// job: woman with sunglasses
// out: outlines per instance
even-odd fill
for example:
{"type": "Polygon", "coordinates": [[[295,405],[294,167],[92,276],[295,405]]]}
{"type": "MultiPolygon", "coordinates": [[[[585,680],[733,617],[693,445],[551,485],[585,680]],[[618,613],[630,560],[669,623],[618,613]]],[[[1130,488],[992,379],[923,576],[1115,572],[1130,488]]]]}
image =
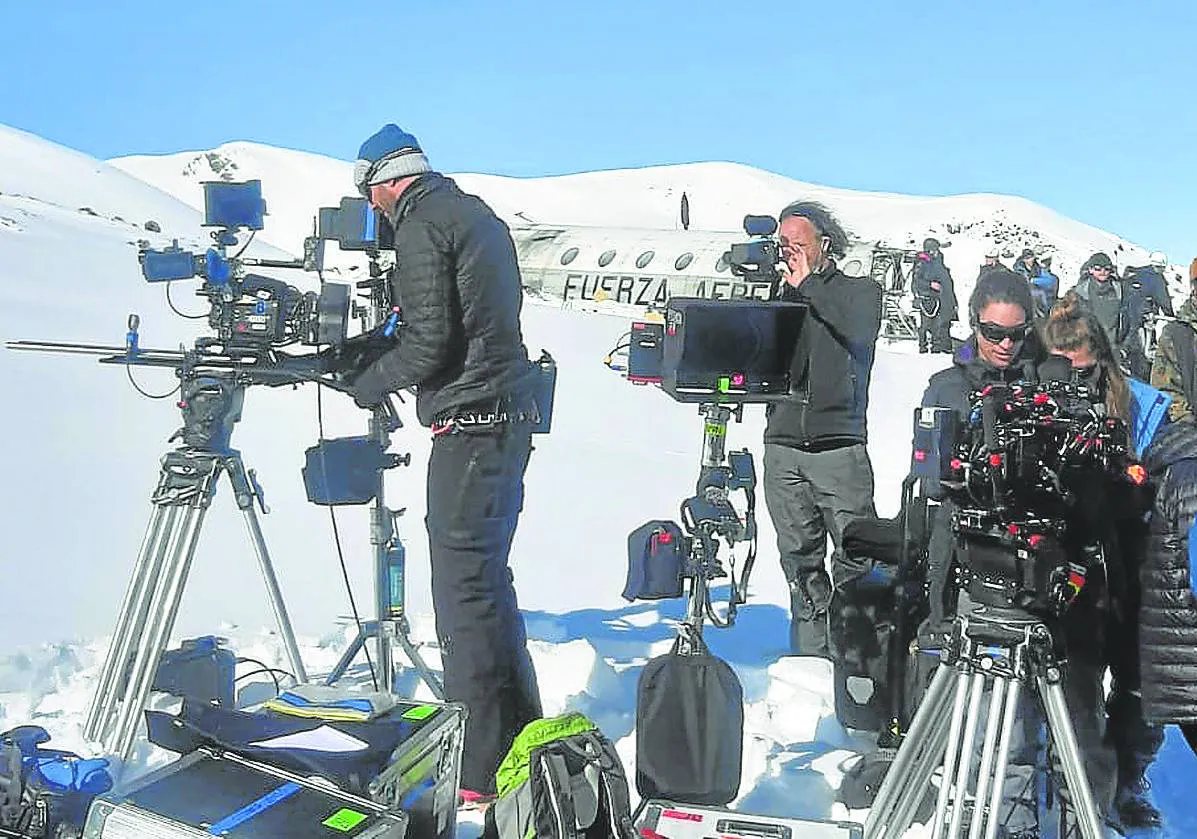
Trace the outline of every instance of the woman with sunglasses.
{"type": "MultiPolygon", "coordinates": [[[[970,413],[970,395],[988,385],[1037,380],[1038,366],[1045,354],[1033,328],[1034,302],[1027,282],[1022,276],[1003,267],[990,269],[979,278],[968,302],[969,320],[973,333],[954,355],[952,365],[931,376],[921,406],[951,408],[963,424],[970,413]]],[[[928,547],[928,567],[930,615],[919,631],[917,670],[938,664],[938,647],[951,631],[958,593],[950,583],[956,546],[951,523],[955,505],[945,498],[934,510],[928,547]]],[[[1011,751],[1003,792],[1004,809],[999,817],[1008,837],[1038,837],[1038,811],[1032,794],[1037,748],[1021,727],[1015,727],[1011,737],[1011,751]]]]}
{"type": "MultiPolygon", "coordinates": [[[[1093,492],[1077,500],[1078,527],[1084,538],[1101,545],[1106,581],[1094,580],[1071,610],[1063,630],[1076,635],[1064,641],[1071,651],[1066,689],[1074,694],[1074,727],[1101,726],[1101,707],[1105,708],[1105,742],[1113,748],[1116,765],[1116,784],[1111,813],[1127,831],[1159,828],[1163,820],[1152,799],[1145,774],[1163,742],[1163,727],[1145,723],[1140,696],[1139,649],[1140,572],[1147,541],[1145,518],[1151,499],[1129,482],[1097,480],[1087,484],[1093,492]],[[1109,665],[1112,689],[1103,704],[1102,674],[1109,665]]],[[[1141,381],[1123,375],[1101,322],[1075,291],[1069,291],[1051,310],[1042,327],[1043,342],[1050,353],[1068,359],[1072,381],[1085,385],[1094,393],[1108,416],[1126,421],[1137,457],[1142,455],[1167,417],[1169,397],[1141,381]]],[[[1099,762],[1105,754],[1090,759],[1099,762]]]]}

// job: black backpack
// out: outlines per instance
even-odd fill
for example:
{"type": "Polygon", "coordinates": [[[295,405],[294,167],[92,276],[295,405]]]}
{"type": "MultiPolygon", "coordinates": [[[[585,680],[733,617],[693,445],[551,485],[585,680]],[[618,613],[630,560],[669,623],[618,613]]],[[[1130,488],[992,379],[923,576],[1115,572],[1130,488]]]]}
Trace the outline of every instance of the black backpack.
{"type": "Polygon", "coordinates": [[[580,713],[568,713],[561,716],[536,720],[526,725],[514,741],[496,774],[498,797],[486,813],[483,839],[525,839],[531,835],[540,839],[635,839],[626,774],[612,743],[590,720],[580,713]]]}

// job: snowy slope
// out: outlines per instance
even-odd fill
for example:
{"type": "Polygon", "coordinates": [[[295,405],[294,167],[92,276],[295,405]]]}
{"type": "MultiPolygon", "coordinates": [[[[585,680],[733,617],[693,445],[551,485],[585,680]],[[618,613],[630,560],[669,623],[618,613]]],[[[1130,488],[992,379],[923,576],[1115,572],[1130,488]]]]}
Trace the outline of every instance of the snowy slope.
{"type": "MultiPolygon", "coordinates": [[[[548,714],[573,707],[592,715],[615,741],[629,767],[634,760],[634,684],[645,659],[668,648],[681,603],[628,604],[620,598],[626,567],[626,533],[647,519],[674,517],[679,501],[693,490],[702,422],[694,408],[673,403],[658,390],[630,386],[602,365],[602,358],[626,325],[619,319],[527,305],[523,322],[529,348],[549,347],[561,365],[553,435],[539,439],[512,561],[548,714]]],[[[0,352],[5,410],[0,412],[6,481],[0,482],[0,730],[25,722],[44,724],[54,735],[54,745],[85,750],[78,733],[150,508],[158,460],[179,423],[172,399],[150,402],[134,393],[123,372],[88,359],[0,352]]],[[[203,239],[194,208],[102,164],[22,133],[0,128],[0,338],[66,338],[120,344],[128,311],[139,311],[144,345],[168,347],[204,334],[204,321],[184,321],[170,312],[160,289],[141,282],[136,263],[136,240],[203,239]],[[159,237],[111,218],[155,219],[163,226],[159,237]],[[85,197],[100,217],[77,212],[85,197]]],[[[735,629],[707,632],[713,649],[733,663],[745,686],[746,728],[740,808],[748,812],[839,818],[849,815],[833,802],[842,763],[866,744],[841,728],[833,716],[829,665],[785,656],[788,594],[775,558],[769,517],[761,510],[761,559],[735,629]]],[[[306,502],[300,477],[304,449],[320,436],[333,437],[364,432],[365,416],[343,397],[325,396],[322,432],[312,389],[251,390],[234,442],[258,471],[271,512],[261,518],[306,663],[313,675],[328,670],[345,645],[343,616],[349,611],[327,512],[306,502]]],[[[237,653],[278,665],[284,661],[239,513],[222,485],[202,534],[175,639],[211,632],[229,636],[237,653]]],[[[927,378],[944,360],[879,351],[869,410],[878,507],[883,516],[896,510],[899,478],[905,472],[910,413],[927,378]]],[[[404,407],[408,422],[392,449],[413,452],[413,466],[392,471],[388,481],[388,502],[408,510],[399,525],[408,549],[408,603],[424,654],[436,665],[428,595],[427,548],[422,537],[423,471],[430,442],[404,407]]],[[[1197,830],[1197,763],[1173,734],[1154,775],[1155,789],[1180,836],[1197,830]]],[[[371,601],[367,522],[364,509],[337,510],[345,557],[359,609],[371,601]]],[[[763,422],[759,408],[729,429],[730,445],[759,452],[763,422]]],[[[170,376],[145,370],[131,371],[144,389],[167,393],[170,376]]],[[[174,303],[189,313],[201,310],[187,283],[174,283],[174,303]]],[[[272,210],[302,194],[273,188],[262,173],[272,210]]],[[[601,203],[544,191],[545,207],[601,203]]],[[[328,203],[344,191],[329,178],[328,190],[310,203],[328,203]]],[[[477,823],[465,820],[460,837],[477,836],[477,823]]]]}
{"type": "MultiPolygon", "coordinates": [[[[1074,283],[1081,265],[1094,251],[1106,251],[1119,266],[1146,264],[1151,244],[1133,244],[1116,235],[1076,221],[1022,198],[988,194],[930,197],[852,191],[811,184],[739,164],[712,162],[523,179],[469,173],[453,175],[464,188],[485,198],[509,224],[539,223],[677,229],[682,192],[687,193],[694,230],[739,230],[745,213],[773,213],[797,198],[820,200],[835,210],[852,235],[902,248],[919,247],[928,235],[952,244],[944,252],[963,305],[985,253],[993,243],[1001,247],[1007,265],[1026,247],[1055,256],[1054,267],[1065,289],[1074,283]]],[[[352,193],[351,164],[311,154],[250,143],[230,143],[211,151],[117,158],[110,163],[196,206],[203,204],[199,181],[218,177],[262,179],[273,217],[266,239],[284,247],[300,241],[310,227],[314,207],[335,203],[339,195],[352,193]]],[[[1187,294],[1180,267],[1172,268],[1174,295],[1187,294]]]]}

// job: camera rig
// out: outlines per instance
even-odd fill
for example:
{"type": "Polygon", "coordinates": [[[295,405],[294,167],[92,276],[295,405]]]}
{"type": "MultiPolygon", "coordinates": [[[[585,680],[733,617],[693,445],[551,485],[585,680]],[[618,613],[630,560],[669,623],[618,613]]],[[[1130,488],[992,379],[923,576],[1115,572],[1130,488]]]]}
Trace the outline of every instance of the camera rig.
{"type": "MultiPolygon", "coordinates": [[[[144,249],[138,254],[142,275],[149,284],[169,283],[197,278],[202,281],[195,294],[208,302],[207,322],[213,334],[197,338],[190,349],[166,350],[140,347],[138,315],[129,315],[124,346],[22,340],[5,343],[9,349],[97,355],[100,363],[173,368],[178,376],[183,404],[209,389],[215,379],[223,388],[258,384],[276,386],[313,381],[344,391],[349,372],[382,350],[379,342],[391,343],[399,326],[398,313],[387,310],[385,282],[377,262],[383,230],[365,199],[345,197],[338,208],[321,208],[313,235],[305,239],[303,260],[277,260],[242,257],[248,243],[231,256],[228,250],[238,245],[238,230],[248,229],[251,237],[264,226],[265,205],[260,181],[204,183],[205,227],[212,227],[213,245],[201,254],[180,248],[177,241],[165,249],[144,249]],[[325,241],[336,241],[343,250],[361,250],[370,256],[371,280],[357,284],[371,299],[370,309],[357,310],[365,325],[368,315],[380,323],[361,335],[347,338],[348,320],[353,307],[349,285],[322,281],[320,292],[303,292],[287,282],[247,271],[253,267],[322,271],[325,241]],[[322,353],[295,355],[281,348],[294,346],[327,347],[322,353]]],[[[185,433],[190,435],[194,423],[204,424],[199,416],[191,417],[184,408],[185,433]]]]}
{"type": "MultiPolygon", "coordinates": [[[[303,260],[243,259],[244,247],[230,256],[240,230],[260,231],[265,210],[259,181],[205,183],[205,226],[213,228],[214,245],[201,255],[174,246],[140,253],[142,275],[151,284],[201,278],[197,295],[209,301],[207,321],[214,333],[176,351],[141,348],[138,334],[139,318],[131,314],[124,347],[39,341],[7,342],[8,349],[93,354],[104,364],[134,366],[167,367],[176,372],[183,427],[171,437],[182,442],[163,456],[150,520],[84,726],[84,736],[125,760],[129,758],[159,660],[174,625],[203,522],[222,476],[228,476],[262,572],[292,675],[302,683],[307,677],[254,507],[267,511],[261,486],[230,441],[241,414],[246,388],[256,385],[279,386],[313,382],[345,392],[359,369],[393,346],[402,324],[379,259],[386,231],[363,198],[343,198],[338,208],[321,208],[313,235],[305,241],[303,260]],[[370,304],[357,310],[366,331],[352,338],[345,337],[352,303],[348,285],[321,282],[321,292],[303,292],[288,283],[248,273],[247,266],[323,271],[324,242],[335,241],[345,250],[365,251],[370,260],[370,279],[357,284],[370,304]],[[322,351],[297,356],[282,350],[293,345],[326,346],[322,351]]],[[[348,499],[321,488],[321,504],[374,502],[370,524],[377,568],[386,568],[388,586],[379,597],[379,619],[358,629],[379,639],[383,689],[392,688],[390,644],[401,643],[437,696],[440,688],[407,639],[401,591],[393,582],[402,579],[402,547],[394,533],[395,512],[385,508],[382,497],[382,471],[404,463],[404,458],[385,454],[391,433],[402,424],[389,398],[372,411],[366,449],[375,480],[364,497],[348,499]]],[[[315,453],[325,484],[348,481],[347,473],[363,464],[345,456],[345,450],[322,440],[315,453]]]]}
{"type": "Polygon", "coordinates": [[[774,236],[778,227],[777,219],[768,215],[749,215],[744,216],[743,229],[752,238],[746,242],[733,244],[723,256],[733,274],[753,282],[768,282],[774,295],[782,278],[777,266],[781,262],[780,245],[774,236]]]}
{"type": "Polygon", "coordinates": [[[916,424],[915,474],[931,481],[953,503],[952,524],[958,547],[957,582],[973,602],[993,607],[1024,609],[1042,618],[1059,617],[1076,598],[1095,565],[1103,561],[1099,542],[1081,531],[1077,518],[1085,514],[1086,491],[1108,480],[1142,483],[1146,475],[1133,458],[1126,422],[1107,415],[1096,393],[1082,384],[1055,381],[1041,384],[1018,383],[988,386],[972,395],[968,416],[962,424],[954,423],[955,413],[947,409],[922,409],[916,424]],[[945,445],[944,436],[955,441],[945,445]]]}
{"type": "Polygon", "coordinates": [[[1063,645],[1053,627],[1080,594],[1090,573],[1103,561],[1101,538],[1084,525],[1100,520],[1091,490],[1103,491],[1114,481],[1142,483],[1146,474],[1132,458],[1125,422],[1107,415],[1097,393],[1073,381],[992,385],[972,394],[963,422],[951,408],[923,408],[916,412],[913,478],[922,479],[924,493],[947,501],[956,543],[958,598],[953,628],[940,653],[940,663],[907,730],[889,764],[873,800],[863,833],[870,839],[900,839],[912,823],[938,769],[940,776],[929,836],[997,836],[1014,732],[1024,691],[1044,709],[1047,733],[1059,758],[1070,811],[1082,838],[1095,839],[1105,835],[1102,815],[1096,805],[1065,699],[1063,645]]]}
{"type": "Polygon", "coordinates": [[[658,384],[675,402],[698,403],[704,426],[699,472],[694,495],[680,503],[680,523],[652,520],[628,536],[628,579],[623,596],[628,600],[673,598],[688,595],[687,613],[680,631],[680,651],[701,649],[703,622],[708,619],[719,628],[733,625],[738,607],[746,602],[748,581],[756,552],[755,490],[757,473],[749,450],[726,451],[727,421],[741,421],[745,404],[766,404],[789,399],[792,361],[808,309],[802,304],[752,300],[713,300],[671,297],[659,318],[634,322],[626,338],[608,355],[607,366],[624,371],[631,382],[658,384]],[[721,618],[710,600],[710,581],[729,576],[730,588],[725,615],[721,618]],[[737,579],[735,549],[742,542],[750,546],[737,579]],[[743,490],[747,507],[742,515],[732,503],[733,494],[743,490]],[[721,542],[730,550],[729,568],[725,569],[719,555],[721,542]],[[617,352],[627,349],[627,365],[613,363],[617,352]]]}

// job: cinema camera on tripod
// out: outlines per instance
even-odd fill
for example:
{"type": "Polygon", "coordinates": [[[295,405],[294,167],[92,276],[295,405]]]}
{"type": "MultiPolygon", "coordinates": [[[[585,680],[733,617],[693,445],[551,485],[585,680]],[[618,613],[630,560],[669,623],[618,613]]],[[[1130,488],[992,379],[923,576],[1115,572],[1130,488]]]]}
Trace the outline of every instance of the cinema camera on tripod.
{"type": "MultiPolygon", "coordinates": [[[[346,366],[362,363],[391,344],[399,327],[398,314],[387,303],[380,270],[371,267],[371,305],[364,313],[372,328],[358,337],[346,338],[352,296],[348,285],[322,282],[320,292],[303,292],[286,282],[248,272],[249,267],[322,270],[325,241],[336,241],[343,249],[368,251],[373,266],[383,232],[363,199],[345,199],[339,207],[322,209],[313,235],[305,241],[303,260],[272,260],[243,257],[244,247],[229,256],[241,230],[253,234],[264,227],[265,208],[260,181],[204,183],[205,226],[213,228],[213,245],[201,254],[179,248],[147,249],[141,254],[141,274],[151,284],[200,278],[197,295],[209,301],[208,322],[213,334],[197,338],[192,347],[172,351],[140,347],[137,316],[131,314],[124,347],[37,341],[8,341],[7,348],[97,355],[101,363],[174,369],[177,378],[182,427],[170,438],[181,443],[162,457],[159,480],[152,496],[152,513],[84,728],[84,736],[123,760],[128,760],[161,658],[176,619],[202,525],[223,474],[229,478],[264,579],[291,673],[301,682],[308,680],[255,509],[266,511],[261,486],[231,444],[232,431],[241,418],[246,388],[256,385],[279,386],[315,382],[344,392],[346,366]],[[291,346],[325,346],[324,351],[297,355],[282,350],[291,346]]],[[[371,435],[380,442],[400,423],[389,400],[373,412],[371,435]]],[[[380,550],[392,539],[378,526],[380,550]]],[[[321,474],[330,481],[339,479],[331,467],[321,474]]]]}
{"type": "Polygon", "coordinates": [[[1012,733],[1024,684],[1034,692],[1046,712],[1047,730],[1062,766],[1070,807],[1084,839],[1104,836],[1066,705],[1062,686],[1067,670],[1056,629],[1102,559],[1100,544],[1085,534],[1086,492],[1122,481],[1143,482],[1143,470],[1133,461],[1125,422],[1107,416],[1097,395],[1075,382],[1050,381],[1046,384],[993,385],[973,395],[967,418],[962,424],[950,408],[924,408],[916,411],[913,476],[923,480],[924,492],[951,501],[958,598],[954,628],[941,654],[941,663],[877,793],[865,826],[865,839],[899,839],[911,824],[937,768],[942,767],[930,837],[993,837],[997,834],[1012,733]],[[974,751],[981,744],[980,763],[974,767],[974,751]]]}

